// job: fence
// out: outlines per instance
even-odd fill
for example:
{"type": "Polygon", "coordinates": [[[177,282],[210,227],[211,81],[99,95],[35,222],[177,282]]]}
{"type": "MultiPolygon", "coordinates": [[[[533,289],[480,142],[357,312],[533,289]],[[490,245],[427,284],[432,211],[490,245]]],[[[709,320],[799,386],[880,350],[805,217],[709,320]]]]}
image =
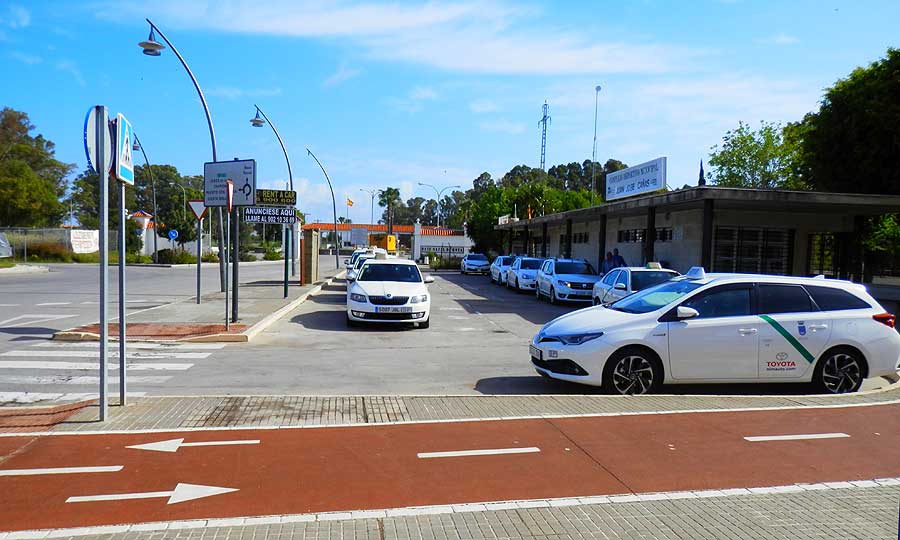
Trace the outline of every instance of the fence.
{"type": "MultiPolygon", "coordinates": [[[[0,227],[0,233],[4,233],[12,248],[14,260],[23,260],[27,259],[30,245],[32,247],[32,251],[40,246],[57,246],[69,252],[73,252],[71,233],[72,229],[54,228],[18,228],[0,227]]],[[[115,251],[117,247],[117,230],[109,230],[109,251],[115,251]]]]}

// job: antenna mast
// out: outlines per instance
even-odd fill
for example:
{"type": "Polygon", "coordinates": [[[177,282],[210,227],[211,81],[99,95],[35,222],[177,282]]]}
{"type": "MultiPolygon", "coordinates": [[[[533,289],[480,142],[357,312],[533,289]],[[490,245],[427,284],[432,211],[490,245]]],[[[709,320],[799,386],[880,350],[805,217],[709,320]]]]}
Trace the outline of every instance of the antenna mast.
{"type": "Polygon", "coordinates": [[[551,122],[551,118],[549,112],[549,106],[545,99],[542,111],[544,112],[539,123],[542,127],[541,153],[540,162],[540,166],[541,170],[545,170],[546,145],[547,129],[551,122]]]}

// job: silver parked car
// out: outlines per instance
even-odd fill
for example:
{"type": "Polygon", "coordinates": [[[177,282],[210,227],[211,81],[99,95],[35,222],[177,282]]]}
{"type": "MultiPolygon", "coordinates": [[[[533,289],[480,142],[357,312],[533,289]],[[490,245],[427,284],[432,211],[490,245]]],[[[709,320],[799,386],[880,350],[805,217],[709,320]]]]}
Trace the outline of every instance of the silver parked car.
{"type": "Polygon", "coordinates": [[[490,263],[486,256],[482,254],[474,254],[470,253],[465,255],[460,262],[460,269],[462,274],[477,273],[487,274],[489,271],[490,263]]]}
{"type": "Polygon", "coordinates": [[[664,269],[655,265],[648,265],[648,267],[622,267],[613,269],[605,274],[602,279],[594,284],[592,295],[594,305],[608,304],[636,292],[669,280],[681,274],[671,269],[664,269]]]}
{"type": "Polygon", "coordinates": [[[490,268],[490,274],[491,282],[497,284],[502,285],[506,285],[506,274],[515,259],[515,256],[497,256],[494,260],[490,268]]]}

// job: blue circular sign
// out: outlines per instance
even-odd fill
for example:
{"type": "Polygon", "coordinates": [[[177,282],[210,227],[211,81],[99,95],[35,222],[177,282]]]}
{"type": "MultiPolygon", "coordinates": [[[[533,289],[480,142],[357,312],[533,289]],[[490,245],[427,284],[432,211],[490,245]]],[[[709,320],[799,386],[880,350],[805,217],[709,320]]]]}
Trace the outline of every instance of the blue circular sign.
{"type": "Polygon", "coordinates": [[[179,234],[177,230],[172,229],[168,231],[168,237],[170,240],[174,240],[178,238],[179,234]]]}

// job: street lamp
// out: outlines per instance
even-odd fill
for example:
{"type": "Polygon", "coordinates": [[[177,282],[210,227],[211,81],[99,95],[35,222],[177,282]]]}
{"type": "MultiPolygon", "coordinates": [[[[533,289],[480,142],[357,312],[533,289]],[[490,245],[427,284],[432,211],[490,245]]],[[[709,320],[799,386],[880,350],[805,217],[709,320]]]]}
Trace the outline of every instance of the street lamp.
{"type": "Polygon", "coordinates": [[[340,268],[339,261],[339,247],[337,219],[336,202],[333,187],[329,177],[324,167],[315,155],[307,148],[308,155],[314,159],[322,171],[325,177],[331,192],[333,203],[333,223],[334,239],[336,244],[335,255],[335,260],[336,268],[340,268]]]}
{"type": "MultiPolygon", "coordinates": [[[[157,33],[176,56],[189,76],[197,92],[204,110],[208,125],[212,151],[212,162],[217,161],[217,150],[215,134],[210,112],[206,100],[197,80],[184,59],[175,47],[158,27],[149,19],[145,19],[150,26],[150,32],[147,40],[138,43],[145,55],[157,57],[161,55],[161,51],[166,47],[155,39],[157,33]]],[[[225,266],[226,262],[221,251],[225,236],[224,231],[224,222],[221,207],[217,207],[218,219],[218,236],[220,251],[219,263],[220,269],[220,285],[221,291],[225,292],[225,266]]]]}
{"type": "Polygon", "coordinates": [[[136,132],[133,132],[134,139],[133,150],[135,151],[140,150],[145,160],[146,168],[150,177],[153,201],[153,215],[152,219],[153,227],[154,254],[153,257],[154,263],[158,263],[158,245],[157,241],[158,237],[157,220],[157,203],[155,187],[155,181],[152,174],[152,169],[144,149],[137,136],[136,132]]]}
{"type": "Polygon", "coordinates": [[[360,191],[370,194],[371,200],[371,211],[370,224],[374,224],[374,199],[378,190],[372,190],[361,188],[360,187],[360,191]]]}
{"type": "Polygon", "coordinates": [[[183,194],[183,220],[187,222],[186,211],[186,191],[184,187],[179,183],[175,182],[171,182],[170,185],[176,186],[180,188],[182,190],[183,194]]]}
{"type": "Polygon", "coordinates": [[[599,93],[602,87],[598,85],[595,88],[595,115],[594,130],[593,145],[591,167],[591,205],[593,207],[596,188],[595,184],[594,167],[596,160],[597,134],[598,103],[599,93]]]}
{"type": "Polygon", "coordinates": [[[440,190],[438,190],[435,186],[428,184],[419,182],[417,185],[432,188],[436,192],[437,196],[438,211],[437,222],[437,226],[440,227],[441,209],[441,197],[443,192],[449,189],[458,189],[462,187],[458,185],[448,186],[440,190]]]}

